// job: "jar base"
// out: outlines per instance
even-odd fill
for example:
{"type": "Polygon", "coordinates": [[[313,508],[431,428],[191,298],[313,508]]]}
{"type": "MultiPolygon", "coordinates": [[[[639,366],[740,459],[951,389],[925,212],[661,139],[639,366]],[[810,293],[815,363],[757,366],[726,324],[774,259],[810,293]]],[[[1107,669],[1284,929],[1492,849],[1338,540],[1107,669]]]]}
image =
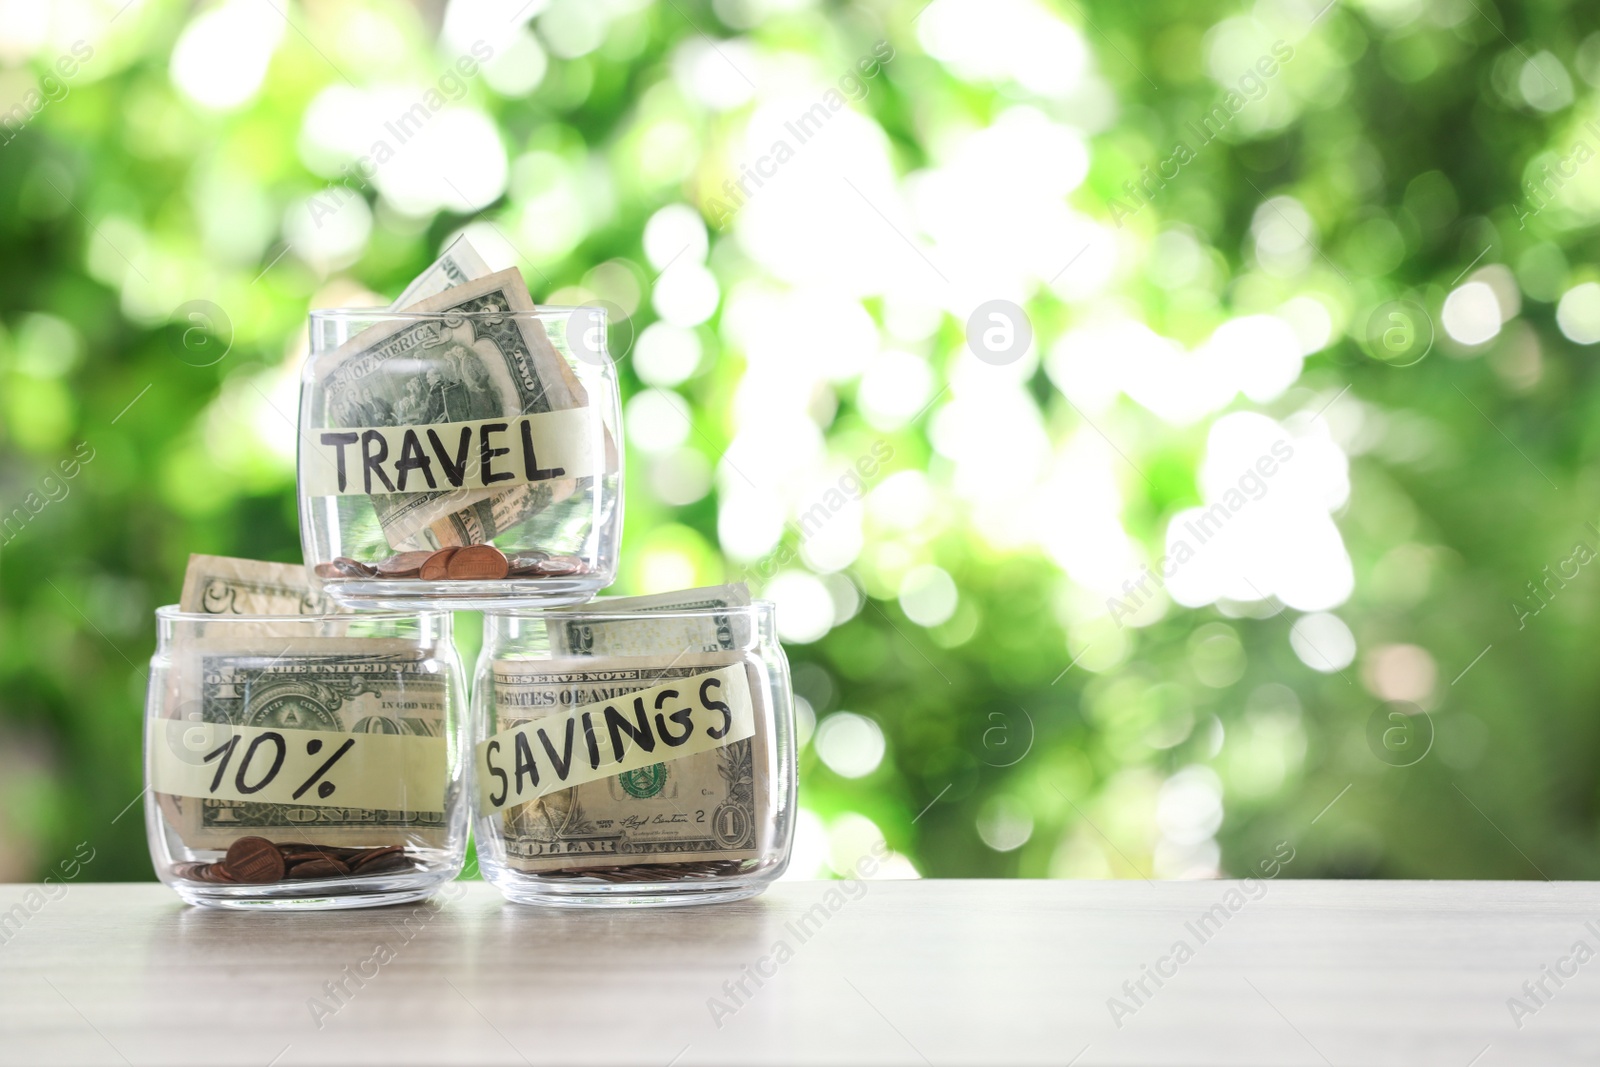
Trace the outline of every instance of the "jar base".
{"type": "Polygon", "coordinates": [[[416,902],[434,895],[454,878],[453,873],[420,879],[334,879],[319,883],[298,885],[277,883],[267,886],[202,884],[184,880],[174,880],[167,883],[186,903],[197,906],[242,910],[338,910],[375,907],[416,902]]]}
{"type": "Polygon", "coordinates": [[[515,884],[500,881],[496,886],[508,901],[517,904],[561,908],[637,908],[678,907],[728,902],[751,898],[763,892],[769,884],[765,881],[739,884],[706,885],[690,883],[665,887],[658,885],[650,888],[622,884],[603,889],[594,887],[558,887],[546,884],[532,884],[520,880],[515,884]]]}
{"type": "Polygon", "coordinates": [[[453,610],[485,610],[520,605],[549,608],[586,603],[613,580],[608,575],[589,575],[581,578],[557,579],[507,579],[492,581],[425,581],[410,579],[333,579],[324,581],[323,586],[328,595],[342,607],[357,609],[414,610],[424,606],[453,610]]]}

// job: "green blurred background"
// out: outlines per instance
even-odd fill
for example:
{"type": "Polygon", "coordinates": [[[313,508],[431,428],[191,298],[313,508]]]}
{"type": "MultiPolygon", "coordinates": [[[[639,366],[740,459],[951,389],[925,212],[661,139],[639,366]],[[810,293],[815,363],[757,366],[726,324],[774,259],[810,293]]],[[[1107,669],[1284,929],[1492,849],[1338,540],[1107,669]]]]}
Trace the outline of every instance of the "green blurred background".
{"type": "Polygon", "coordinates": [[[1288,876],[1556,878],[1600,875],[1597,767],[1599,422],[1600,281],[1590,261],[1600,209],[1600,35],[1581,4],[1439,0],[1212,2],[537,0],[526,2],[0,2],[0,880],[33,879],[91,841],[90,879],[150,878],[140,816],[140,722],[155,606],[175,601],[190,551],[298,561],[292,421],[309,307],[384,303],[463,229],[495,267],[518,264],[541,303],[610,302],[624,393],[629,483],[620,593],[746,578],[778,601],[800,700],[802,805],[793,875],[826,876],[886,837],[894,876],[1200,877],[1248,873],[1290,841],[1288,876]]]}

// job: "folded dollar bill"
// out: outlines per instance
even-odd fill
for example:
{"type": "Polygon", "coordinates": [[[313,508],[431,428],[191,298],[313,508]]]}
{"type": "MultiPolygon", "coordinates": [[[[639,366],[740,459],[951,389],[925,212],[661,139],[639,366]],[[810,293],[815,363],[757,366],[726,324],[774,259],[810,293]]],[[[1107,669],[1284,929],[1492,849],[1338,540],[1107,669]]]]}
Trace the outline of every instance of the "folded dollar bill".
{"type": "Polygon", "coordinates": [[[552,650],[558,654],[602,656],[672,656],[680,653],[715,652],[750,646],[749,621],[738,613],[718,614],[716,609],[745,607],[752,602],[747,584],[741,582],[638,596],[601,598],[566,610],[570,614],[662,614],[662,619],[634,618],[607,620],[576,618],[563,623],[560,612],[551,613],[549,625],[552,650]],[[691,611],[709,614],[685,617],[672,614],[691,611]]]}
{"type": "Polygon", "coordinates": [[[188,613],[245,615],[320,615],[335,611],[334,605],[318,590],[313,588],[303,565],[198,554],[189,557],[179,604],[179,610],[188,613]]]}
{"type": "Polygon", "coordinates": [[[404,311],[421,301],[492,273],[489,267],[466,238],[462,235],[450,244],[439,258],[413,280],[390,307],[390,311],[404,311]]]}
{"type": "MultiPolygon", "coordinates": [[[[312,395],[311,426],[347,428],[433,425],[576,408],[587,404],[587,395],[535,316],[494,312],[531,312],[534,308],[521,274],[513,267],[445,290],[407,307],[408,312],[465,312],[456,318],[399,319],[368,328],[339,348],[324,364],[312,395]]],[[[501,530],[574,490],[574,479],[559,479],[496,490],[487,488],[399,494],[375,494],[372,498],[385,539],[395,550],[417,550],[488,541],[501,530]]]]}

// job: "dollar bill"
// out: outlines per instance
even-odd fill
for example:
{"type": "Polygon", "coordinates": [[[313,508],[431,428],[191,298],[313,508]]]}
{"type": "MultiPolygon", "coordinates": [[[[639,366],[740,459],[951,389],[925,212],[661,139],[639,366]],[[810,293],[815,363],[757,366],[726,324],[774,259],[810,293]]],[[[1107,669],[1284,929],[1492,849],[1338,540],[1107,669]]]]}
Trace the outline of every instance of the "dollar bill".
{"type": "Polygon", "coordinates": [[[749,647],[751,638],[749,621],[741,612],[718,613],[716,609],[744,607],[752,602],[747,584],[743,582],[639,596],[602,598],[570,610],[578,617],[564,621],[556,611],[549,616],[552,652],[563,655],[621,656],[670,656],[693,653],[707,653],[749,647]],[[584,614],[663,614],[662,619],[636,618],[598,621],[580,616],[584,614]],[[706,610],[711,614],[685,617],[670,613],[706,610]]]}
{"type": "MultiPolygon", "coordinates": [[[[149,743],[177,746],[188,759],[204,756],[184,749],[189,722],[210,722],[306,729],[444,736],[446,681],[432,653],[402,639],[357,637],[364,624],[359,616],[341,612],[314,587],[302,565],[195,554],[190,557],[178,608],[183,612],[220,616],[279,616],[283,620],[189,625],[182,632],[159,696],[163,703],[149,743]],[[324,619],[308,632],[304,616],[324,619]]],[[[345,808],[251,804],[162,795],[156,798],[168,822],[190,848],[225,848],[234,838],[248,833],[318,844],[404,844],[440,840],[443,812],[376,812],[345,808]]]]}
{"type": "Polygon", "coordinates": [[[745,582],[733,583],[634,596],[598,598],[588,606],[594,610],[623,613],[644,612],[674,612],[748,605],[752,602],[748,586],[745,582]]]}
{"type": "MultiPolygon", "coordinates": [[[[240,647],[255,646],[263,649],[275,638],[287,638],[303,632],[303,626],[288,621],[291,617],[326,615],[338,610],[331,600],[313,587],[304,566],[231,557],[190,554],[178,606],[181,613],[226,616],[278,616],[286,619],[282,625],[265,620],[227,625],[224,639],[240,647]]],[[[201,643],[215,637],[216,629],[203,624],[185,624],[179,636],[182,645],[171,654],[185,658],[201,643]]],[[[170,670],[162,697],[166,716],[187,699],[180,687],[187,676],[185,670],[170,670]]]]}
{"type": "MultiPolygon", "coordinates": [[[[363,331],[334,353],[313,397],[312,425],[334,427],[424,425],[544,412],[587,405],[587,395],[535,316],[493,312],[531,312],[534,308],[520,273],[514,267],[450,288],[407,307],[410,312],[445,312],[445,317],[391,322],[363,331]]],[[[501,530],[574,490],[574,479],[564,486],[542,483],[503,490],[480,489],[406,494],[375,494],[372,498],[385,539],[396,550],[428,549],[491,539],[501,530]],[[462,512],[471,512],[470,518],[452,518],[462,512]]]]}
{"type": "MultiPolygon", "coordinates": [[[[447,737],[448,677],[432,651],[398,640],[351,638],[301,638],[282,642],[280,650],[207,647],[221,641],[202,641],[175,653],[182,657],[185,697],[153,722],[147,744],[164,745],[187,762],[203,761],[205,753],[192,750],[187,728],[192,721],[282,729],[447,737]]],[[[327,845],[441,847],[448,833],[445,811],[376,810],[336,806],[265,803],[157,794],[159,806],[185,846],[195,849],[224,849],[239,836],[256,835],[275,840],[327,845]]]]}
{"type": "Polygon", "coordinates": [[[731,651],[718,655],[676,656],[655,660],[608,660],[602,668],[593,658],[540,661],[498,661],[491,666],[496,733],[542,717],[741,662],[747,668],[757,724],[755,737],[553,793],[498,814],[507,866],[529,872],[640,865],[752,859],[762,855],[769,780],[770,684],[763,664],[731,651]]]}
{"type": "MultiPolygon", "coordinates": [[[[428,538],[408,538],[402,548],[452,547],[489,542],[495,534],[534,512],[569,496],[576,485],[571,480],[563,480],[559,483],[524,486],[498,493],[473,507],[454,512],[431,524],[428,538]]],[[[403,311],[424,300],[494,273],[463,235],[450,244],[436,261],[420,274],[391,305],[392,311],[403,311]]],[[[561,360],[563,373],[570,379],[570,373],[561,360]]]]}
{"type": "Polygon", "coordinates": [[[466,237],[457,237],[433,263],[413,280],[390,307],[390,311],[402,311],[423,300],[493,273],[466,237]]]}
{"type": "Polygon", "coordinates": [[[192,553],[188,562],[178,608],[181,612],[226,615],[322,615],[336,610],[331,601],[311,585],[305,568],[300,565],[192,553]]]}

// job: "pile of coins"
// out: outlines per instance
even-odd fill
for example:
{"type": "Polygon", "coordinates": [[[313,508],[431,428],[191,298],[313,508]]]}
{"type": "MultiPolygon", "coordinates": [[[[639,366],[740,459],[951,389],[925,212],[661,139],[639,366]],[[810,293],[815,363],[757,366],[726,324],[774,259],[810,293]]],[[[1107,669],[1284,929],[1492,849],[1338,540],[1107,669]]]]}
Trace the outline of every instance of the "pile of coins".
{"type": "Polygon", "coordinates": [[[398,845],[364,848],[323,846],[300,843],[275,843],[261,837],[247,836],[232,842],[223,860],[216,862],[181,862],[173,865],[172,874],[179,878],[210,883],[259,885],[285,881],[372,875],[414,869],[415,861],[398,845]]]}
{"type": "Polygon", "coordinates": [[[611,883],[634,882],[665,882],[729,876],[742,873],[745,865],[741,861],[729,860],[580,868],[542,872],[541,878],[567,880],[592,879],[611,883]]]}
{"type": "Polygon", "coordinates": [[[518,551],[508,555],[492,545],[479,544],[428,551],[408,551],[392,555],[374,564],[369,564],[347,557],[316,565],[315,570],[319,577],[326,579],[342,578],[417,579],[428,581],[459,580],[499,580],[509,578],[564,577],[588,573],[589,567],[581,558],[570,555],[553,555],[538,550],[518,551]]]}

